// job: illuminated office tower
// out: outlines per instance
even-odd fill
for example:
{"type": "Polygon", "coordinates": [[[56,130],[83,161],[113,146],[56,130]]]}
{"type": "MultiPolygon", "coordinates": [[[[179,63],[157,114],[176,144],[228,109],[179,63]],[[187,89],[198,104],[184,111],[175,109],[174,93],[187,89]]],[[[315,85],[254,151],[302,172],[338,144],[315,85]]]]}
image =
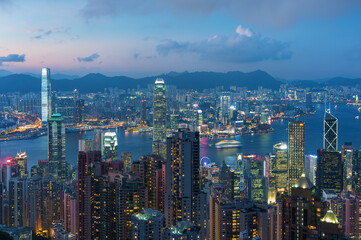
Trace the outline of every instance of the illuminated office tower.
{"type": "Polygon", "coordinates": [[[27,174],[27,156],[25,152],[21,153],[17,153],[16,158],[15,156],[15,161],[20,167],[20,177],[25,177],[27,174]]]}
{"type": "Polygon", "coordinates": [[[281,199],[281,195],[285,193],[287,189],[287,177],[288,173],[287,168],[287,152],[288,148],[286,143],[279,143],[273,146],[273,155],[270,159],[269,180],[269,196],[272,196],[272,199],[268,199],[270,203],[277,201],[281,199]]]}
{"type": "Polygon", "coordinates": [[[178,114],[171,114],[170,117],[170,128],[174,130],[177,130],[178,129],[179,121],[180,118],[178,114]]]}
{"type": "Polygon", "coordinates": [[[148,121],[147,120],[147,101],[144,99],[142,99],[141,102],[140,116],[140,120],[144,122],[148,121]]]}
{"type": "Polygon", "coordinates": [[[112,158],[114,161],[114,159],[118,159],[118,145],[117,136],[115,132],[106,132],[105,134],[104,132],[103,138],[102,155],[103,159],[107,159],[112,158]]]}
{"type": "Polygon", "coordinates": [[[48,121],[48,148],[49,170],[49,174],[54,177],[58,179],[66,179],[67,175],[67,165],[65,159],[65,127],[62,116],[59,114],[53,114],[51,118],[48,121]]]}
{"type": "Polygon", "coordinates": [[[57,97],[56,100],[56,113],[60,113],[64,120],[65,125],[66,124],[70,124],[74,123],[74,115],[75,105],[74,98],[73,96],[69,97],[61,96],[63,97],[57,97]]]}
{"type": "Polygon", "coordinates": [[[184,221],[188,221],[197,225],[200,226],[200,215],[199,217],[200,205],[199,201],[200,193],[200,176],[199,169],[200,161],[199,156],[200,152],[199,141],[199,133],[185,130],[180,130],[167,139],[167,151],[166,172],[165,212],[166,218],[166,226],[174,226],[177,222],[184,221]]]}
{"type": "Polygon", "coordinates": [[[328,151],[337,151],[338,139],[338,119],[331,114],[330,109],[326,109],[324,117],[324,138],[323,149],[327,150],[328,151]]]}
{"type": "Polygon", "coordinates": [[[46,123],[51,116],[52,114],[52,101],[51,86],[50,69],[48,68],[42,68],[41,90],[41,102],[42,122],[46,123]]]}
{"type": "Polygon", "coordinates": [[[219,179],[219,183],[220,183],[224,190],[223,195],[225,195],[228,199],[233,200],[234,198],[234,171],[231,171],[229,167],[229,166],[226,165],[225,161],[223,161],[220,171],[219,179]]]}
{"type": "Polygon", "coordinates": [[[308,179],[315,185],[316,183],[316,176],[317,160],[317,156],[313,155],[306,155],[305,158],[305,174],[308,179]]]}
{"type": "Polygon", "coordinates": [[[228,121],[229,117],[230,109],[230,96],[228,95],[222,95],[224,96],[220,96],[220,119],[223,120],[228,121]]]}
{"type": "Polygon", "coordinates": [[[238,197],[242,199],[246,197],[247,196],[246,191],[246,184],[245,177],[246,179],[245,172],[245,161],[242,153],[238,153],[237,156],[236,166],[234,174],[235,178],[234,184],[235,182],[234,193],[235,197],[238,198],[238,197]]]}
{"type": "Polygon", "coordinates": [[[146,240],[149,239],[162,239],[162,228],[163,230],[165,220],[164,215],[160,212],[156,210],[150,209],[146,209],[139,214],[135,214],[131,216],[132,232],[132,239],[146,240]]]}
{"type": "Polygon", "coordinates": [[[305,138],[305,129],[304,122],[298,121],[289,122],[288,128],[288,189],[290,189],[296,184],[298,180],[301,176],[304,171],[304,160],[305,138]]]}
{"type": "Polygon", "coordinates": [[[84,121],[85,116],[84,113],[84,100],[82,99],[77,99],[75,100],[74,115],[74,123],[79,124],[83,123],[84,121]]]}
{"type": "Polygon", "coordinates": [[[249,155],[247,160],[248,160],[247,164],[248,176],[247,180],[248,186],[248,196],[254,201],[259,202],[263,202],[267,201],[268,196],[267,191],[268,193],[267,181],[265,175],[265,163],[261,156],[251,155],[249,155]]]}
{"type": "Polygon", "coordinates": [[[318,158],[317,159],[316,185],[316,193],[318,197],[322,197],[323,191],[326,190],[334,190],[339,196],[343,189],[343,168],[341,158],[341,153],[337,151],[327,151],[322,149],[318,149],[317,154],[318,158]]]}
{"type": "Polygon", "coordinates": [[[166,147],[165,143],[166,141],[166,105],[166,86],[164,80],[158,77],[155,82],[154,88],[153,101],[153,154],[162,156],[164,159],[166,156],[166,147]]]}
{"type": "Polygon", "coordinates": [[[353,173],[354,157],[354,153],[355,149],[352,145],[352,143],[345,143],[342,147],[341,155],[342,155],[343,170],[344,172],[343,189],[351,192],[353,191],[352,186],[352,182],[354,178],[353,173]]]}

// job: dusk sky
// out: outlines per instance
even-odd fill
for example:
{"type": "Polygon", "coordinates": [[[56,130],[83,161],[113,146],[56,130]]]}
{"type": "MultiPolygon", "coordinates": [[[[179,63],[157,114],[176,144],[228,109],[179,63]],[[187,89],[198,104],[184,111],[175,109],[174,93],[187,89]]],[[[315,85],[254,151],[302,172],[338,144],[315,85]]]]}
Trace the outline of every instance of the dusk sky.
{"type": "Polygon", "coordinates": [[[318,79],[338,76],[351,77],[361,77],[361,0],[305,0],[301,1],[281,0],[132,0],[0,0],[0,69],[18,73],[23,72],[40,73],[40,67],[50,67],[54,73],[83,75],[92,72],[98,72],[108,75],[126,75],[136,77],[154,75],[174,71],[217,71],[224,72],[237,70],[245,72],[261,69],[276,77],[290,79],[318,79]]]}

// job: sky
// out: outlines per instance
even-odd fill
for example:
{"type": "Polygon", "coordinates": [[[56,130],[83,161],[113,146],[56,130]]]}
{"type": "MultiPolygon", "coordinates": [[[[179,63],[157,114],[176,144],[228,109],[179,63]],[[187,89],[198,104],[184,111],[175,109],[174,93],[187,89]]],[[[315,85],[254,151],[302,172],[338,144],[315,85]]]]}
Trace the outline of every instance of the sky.
{"type": "Polygon", "coordinates": [[[42,67],[50,67],[53,73],[83,75],[96,72],[111,76],[118,75],[126,75],[136,77],[155,75],[172,71],[215,71],[219,72],[236,71],[248,72],[260,69],[278,78],[294,80],[329,78],[339,76],[354,78],[361,77],[361,0],[305,0],[301,1],[281,0],[112,0],[0,0],[0,69],[18,73],[24,72],[39,73],[42,67]]]}

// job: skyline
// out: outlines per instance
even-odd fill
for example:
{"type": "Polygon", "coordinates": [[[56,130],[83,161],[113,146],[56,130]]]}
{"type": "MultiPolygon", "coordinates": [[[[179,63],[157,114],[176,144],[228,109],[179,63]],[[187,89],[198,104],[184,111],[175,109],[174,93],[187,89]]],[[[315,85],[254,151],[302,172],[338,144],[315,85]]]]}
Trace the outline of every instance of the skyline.
{"type": "Polygon", "coordinates": [[[339,76],[356,78],[361,76],[359,65],[361,58],[361,32],[357,32],[358,24],[361,20],[361,3],[357,1],[319,1],[315,3],[307,1],[301,5],[280,0],[269,3],[262,1],[256,4],[247,4],[243,1],[212,1],[205,4],[202,0],[195,3],[187,1],[174,1],[170,3],[160,0],[152,0],[145,4],[125,3],[111,0],[101,1],[92,0],[62,1],[40,1],[29,3],[23,0],[0,0],[0,34],[5,37],[0,39],[0,69],[17,73],[24,72],[39,73],[42,67],[53,68],[55,73],[83,75],[92,72],[98,72],[108,75],[128,75],[134,77],[140,77],[159,74],[172,71],[217,71],[221,72],[234,71],[248,72],[260,69],[269,73],[273,76],[292,80],[303,79],[317,79],[339,76]]]}

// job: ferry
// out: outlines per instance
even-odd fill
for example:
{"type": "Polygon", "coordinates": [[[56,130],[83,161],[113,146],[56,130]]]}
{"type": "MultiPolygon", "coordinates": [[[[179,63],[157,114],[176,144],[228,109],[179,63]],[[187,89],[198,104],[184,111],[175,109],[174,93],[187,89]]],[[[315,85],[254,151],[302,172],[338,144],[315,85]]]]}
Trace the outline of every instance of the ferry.
{"type": "Polygon", "coordinates": [[[239,141],[233,140],[224,140],[222,141],[221,141],[215,144],[215,146],[217,149],[228,148],[238,148],[242,146],[242,145],[239,141]]]}

